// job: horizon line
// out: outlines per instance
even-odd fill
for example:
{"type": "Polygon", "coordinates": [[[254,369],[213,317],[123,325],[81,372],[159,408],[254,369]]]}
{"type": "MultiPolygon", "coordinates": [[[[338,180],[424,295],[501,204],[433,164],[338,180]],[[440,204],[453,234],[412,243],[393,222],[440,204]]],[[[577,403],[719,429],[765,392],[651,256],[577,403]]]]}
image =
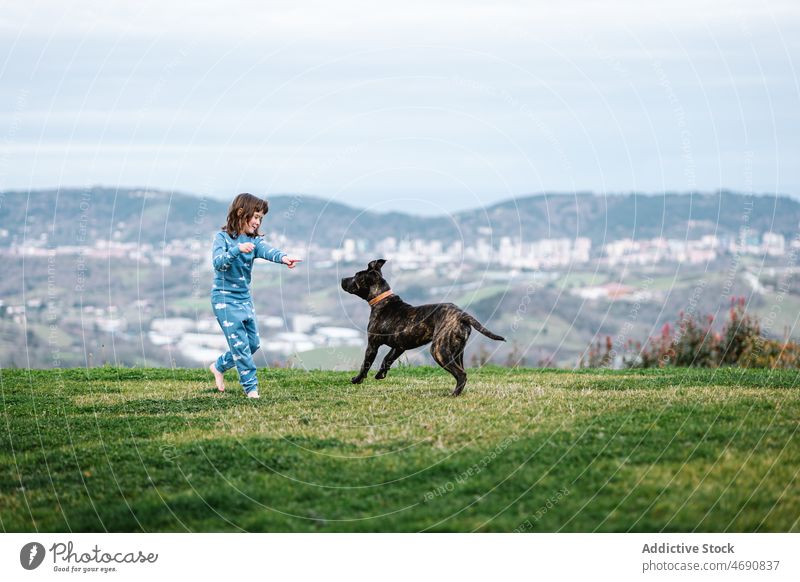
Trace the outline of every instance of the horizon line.
{"type": "MultiPolygon", "coordinates": [[[[591,190],[567,191],[544,191],[522,194],[509,198],[502,199],[485,206],[481,206],[460,210],[452,214],[470,212],[484,208],[490,208],[531,198],[551,196],[556,197],[574,196],[611,197],[638,196],[654,197],[663,196],[702,196],[728,194],[742,196],[784,198],[798,202],[800,196],[786,193],[762,192],[744,192],[729,188],[720,188],[707,191],[700,190],[649,192],[645,191],[618,191],[599,193],[591,190]]],[[[111,186],[97,184],[89,186],[62,186],[35,188],[24,190],[0,190],[0,196],[12,194],[26,194],[107,190],[119,192],[142,192],[175,195],[201,199],[208,198],[220,201],[226,200],[223,196],[197,193],[186,191],[137,186],[111,186]]],[[[274,192],[263,195],[268,198],[279,197],[298,197],[336,204],[358,210],[367,210],[363,207],[314,194],[294,192],[274,192]]],[[[422,215],[402,210],[373,211],[377,214],[386,214],[397,213],[428,218],[448,215],[422,215]]]]}

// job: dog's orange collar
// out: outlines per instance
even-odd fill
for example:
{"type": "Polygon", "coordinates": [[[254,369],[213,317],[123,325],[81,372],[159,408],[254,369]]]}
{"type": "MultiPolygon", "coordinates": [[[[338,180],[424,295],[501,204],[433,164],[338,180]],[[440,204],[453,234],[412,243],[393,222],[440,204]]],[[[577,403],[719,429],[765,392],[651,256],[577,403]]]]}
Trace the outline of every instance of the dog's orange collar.
{"type": "Polygon", "coordinates": [[[392,295],[394,293],[390,290],[388,290],[384,292],[375,297],[368,302],[370,306],[373,306],[383,300],[392,295]]]}

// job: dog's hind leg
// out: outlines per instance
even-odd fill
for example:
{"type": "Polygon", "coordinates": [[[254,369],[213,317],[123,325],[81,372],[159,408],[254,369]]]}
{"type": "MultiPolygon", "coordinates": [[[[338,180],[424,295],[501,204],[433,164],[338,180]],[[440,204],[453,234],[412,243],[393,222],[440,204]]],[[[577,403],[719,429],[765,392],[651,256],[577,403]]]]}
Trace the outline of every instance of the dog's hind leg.
{"type": "Polygon", "coordinates": [[[382,362],[379,370],[375,376],[376,379],[381,379],[385,378],[390,368],[397,359],[404,353],[404,349],[395,347],[390,350],[386,355],[382,362]]]}
{"type": "Polygon", "coordinates": [[[464,375],[464,379],[463,383],[457,384],[452,395],[456,396],[460,395],[466,384],[466,373],[463,361],[464,355],[464,348],[463,346],[455,358],[455,365],[462,371],[464,375]]]}
{"type": "Polygon", "coordinates": [[[471,330],[469,326],[464,325],[448,331],[434,338],[431,348],[431,353],[437,363],[443,368],[452,374],[456,381],[456,385],[452,393],[453,397],[461,394],[467,382],[467,376],[463,364],[463,354],[465,346],[471,330]]]}

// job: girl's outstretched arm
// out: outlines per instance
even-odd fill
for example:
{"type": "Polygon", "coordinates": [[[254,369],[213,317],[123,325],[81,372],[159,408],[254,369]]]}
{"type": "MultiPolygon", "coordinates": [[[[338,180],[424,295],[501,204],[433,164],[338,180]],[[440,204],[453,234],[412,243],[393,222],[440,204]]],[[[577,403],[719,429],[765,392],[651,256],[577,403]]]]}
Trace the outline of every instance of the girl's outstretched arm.
{"type": "Polygon", "coordinates": [[[256,242],[255,251],[255,256],[275,263],[282,263],[283,258],[288,254],[280,250],[267,245],[262,238],[258,238],[256,242]]]}
{"type": "Polygon", "coordinates": [[[212,249],[212,260],[213,266],[216,271],[227,271],[231,263],[241,252],[238,245],[234,244],[229,247],[226,243],[224,233],[218,233],[215,237],[212,249]]]}

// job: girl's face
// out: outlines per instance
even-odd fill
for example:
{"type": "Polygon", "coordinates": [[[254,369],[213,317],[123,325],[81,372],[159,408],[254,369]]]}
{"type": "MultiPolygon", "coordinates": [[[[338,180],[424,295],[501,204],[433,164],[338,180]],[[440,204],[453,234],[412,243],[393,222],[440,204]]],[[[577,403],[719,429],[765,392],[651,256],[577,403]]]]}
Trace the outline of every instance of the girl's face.
{"type": "Polygon", "coordinates": [[[246,235],[252,236],[257,233],[262,221],[264,214],[260,212],[256,212],[249,220],[245,221],[244,231],[246,235]]]}

